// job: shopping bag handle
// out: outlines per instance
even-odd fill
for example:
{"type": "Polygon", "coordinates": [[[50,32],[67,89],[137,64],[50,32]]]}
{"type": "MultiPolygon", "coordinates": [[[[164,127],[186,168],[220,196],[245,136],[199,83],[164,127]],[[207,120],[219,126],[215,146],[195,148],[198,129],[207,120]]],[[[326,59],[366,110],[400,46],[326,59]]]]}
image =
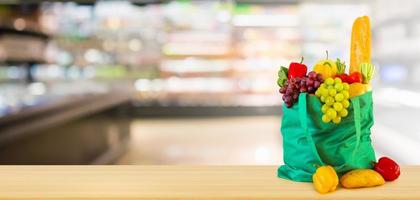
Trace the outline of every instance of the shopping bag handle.
{"type": "MultiPolygon", "coordinates": [[[[319,162],[323,165],[325,165],[320,156],[318,152],[315,144],[312,137],[309,132],[308,130],[307,115],[307,94],[302,92],[299,96],[298,105],[299,113],[299,117],[301,125],[304,131],[305,136],[307,139],[309,146],[310,146],[313,153],[319,162]]],[[[352,105],[353,103],[354,117],[354,122],[356,134],[356,144],[354,149],[353,150],[352,155],[352,159],[354,159],[361,141],[361,121],[360,102],[358,97],[351,99],[352,105]]]]}
{"type": "Polygon", "coordinates": [[[312,151],[315,156],[321,165],[325,165],[318,153],[316,146],[311,135],[309,134],[307,120],[307,102],[306,97],[307,99],[307,93],[300,93],[298,100],[298,104],[299,116],[302,129],[303,128],[305,136],[312,151]]]}
{"type": "Polygon", "coordinates": [[[353,160],[355,157],[355,155],[358,149],[361,139],[361,119],[360,106],[360,102],[358,97],[351,99],[353,106],[354,113],[354,117],[356,136],[356,144],[352,154],[353,160]]]}

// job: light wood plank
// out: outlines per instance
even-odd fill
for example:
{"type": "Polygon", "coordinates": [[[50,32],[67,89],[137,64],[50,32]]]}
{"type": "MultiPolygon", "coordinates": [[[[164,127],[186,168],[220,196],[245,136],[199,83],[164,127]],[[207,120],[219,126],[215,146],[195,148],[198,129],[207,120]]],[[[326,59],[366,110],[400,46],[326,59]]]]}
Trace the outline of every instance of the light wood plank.
{"type": "Polygon", "coordinates": [[[359,200],[366,199],[420,199],[420,166],[411,166],[403,167],[401,177],[396,181],[375,188],[355,189],[351,190],[340,188],[334,193],[323,195],[317,193],[310,183],[299,183],[283,180],[276,177],[276,166],[159,166],[148,165],[144,166],[0,166],[0,199],[18,198],[23,199],[99,199],[111,200],[134,199],[268,199],[355,199],[359,200]]]}

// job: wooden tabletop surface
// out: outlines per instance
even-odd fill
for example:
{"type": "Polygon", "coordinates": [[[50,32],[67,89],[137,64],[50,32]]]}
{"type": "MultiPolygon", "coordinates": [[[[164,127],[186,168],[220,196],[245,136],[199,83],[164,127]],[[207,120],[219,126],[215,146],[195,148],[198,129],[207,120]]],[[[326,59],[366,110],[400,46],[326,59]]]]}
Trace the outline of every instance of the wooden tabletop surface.
{"type": "Polygon", "coordinates": [[[318,199],[355,199],[359,200],[368,199],[382,199],[420,199],[420,166],[409,166],[403,167],[401,176],[396,182],[388,182],[382,186],[373,188],[355,189],[351,190],[340,188],[334,193],[323,195],[316,193],[311,183],[299,183],[283,180],[276,177],[276,166],[160,166],[146,165],[144,166],[0,166],[0,199],[73,199],[108,200],[113,199],[117,200],[130,199],[180,199],[184,200],[193,199],[318,199]]]}

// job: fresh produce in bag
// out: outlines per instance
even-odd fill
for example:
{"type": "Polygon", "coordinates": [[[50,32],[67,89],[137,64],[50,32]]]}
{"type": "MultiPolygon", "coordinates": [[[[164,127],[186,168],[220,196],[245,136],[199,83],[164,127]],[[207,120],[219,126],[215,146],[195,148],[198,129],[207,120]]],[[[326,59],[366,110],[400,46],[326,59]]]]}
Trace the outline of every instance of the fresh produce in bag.
{"type": "Polygon", "coordinates": [[[370,129],[373,124],[373,112],[372,93],[369,92],[359,96],[351,98],[347,116],[343,117],[340,123],[326,122],[322,121],[323,112],[321,111],[322,103],[317,96],[304,93],[299,94],[298,102],[289,108],[283,104],[283,113],[281,131],[283,139],[283,158],[285,164],[279,167],[278,172],[279,177],[295,181],[312,182],[312,176],[316,169],[316,166],[331,165],[336,171],[338,175],[342,175],[350,170],[358,168],[372,168],[375,160],[375,155],[370,138],[370,129]]]}
{"type": "Polygon", "coordinates": [[[313,70],[306,74],[307,69],[306,64],[293,62],[288,69],[282,67],[279,71],[279,91],[284,102],[281,132],[283,139],[283,154],[284,164],[278,168],[278,177],[290,180],[304,182],[313,182],[316,190],[321,193],[328,193],[336,190],[339,176],[341,184],[344,188],[353,188],[377,186],[396,179],[400,175],[398,164],[387,158],[382,158],[376,163],[375,153],[371,141],[371,128],[374,123],[372,92],[370,83],[373,77],[375,68],[370,59],[370,23],[367,15],[356,19],[353,25],[350,55],[350,64],[347,69],[347,64],[338,58],[330,59],[327,52],[326,58],[315,63],[313,70]]]}

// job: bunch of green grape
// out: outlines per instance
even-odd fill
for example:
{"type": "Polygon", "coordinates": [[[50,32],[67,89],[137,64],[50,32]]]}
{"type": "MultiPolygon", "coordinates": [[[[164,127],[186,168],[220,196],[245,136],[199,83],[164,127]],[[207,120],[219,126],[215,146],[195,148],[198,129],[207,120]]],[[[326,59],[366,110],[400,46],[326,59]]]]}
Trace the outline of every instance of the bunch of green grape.
{"type": "Polygon", "coordinates": [[[346,117],[349,114],[347,109],[350,105],[349,98],[349,83],[343,83],[340,78],[327,78],[320,86],[315,93],[316,96],[320,98],[321,102],[324,103],[320,110],[323,112],[322,121],[326,123],[331,122],[331,121],[336,124],[340,123],[342,118],[346,117]]]}

